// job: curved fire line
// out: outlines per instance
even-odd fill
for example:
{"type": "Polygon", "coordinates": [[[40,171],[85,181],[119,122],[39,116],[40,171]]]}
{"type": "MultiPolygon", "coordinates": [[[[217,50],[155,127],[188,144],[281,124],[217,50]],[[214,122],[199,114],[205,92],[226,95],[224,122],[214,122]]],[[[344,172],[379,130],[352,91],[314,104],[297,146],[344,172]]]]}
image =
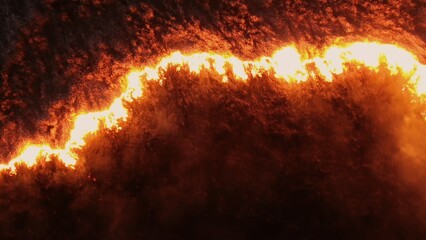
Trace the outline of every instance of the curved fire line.
{"type": "Polygon", "coordinates": [[[86,146],[85,137],[89,134],[95,134],[100,128],[100,122],[104,125],[106,129],[120,130],[119,121],[126,121],[128,117],[128,111],[124,106],[124,102],[131,102],[141,97],[143,93],[142,80],[149,81],[161,81],[160,73],[170,65],[182,66],[187,64],[191,72],[199,74],[202,69],[209,69],[218,73],[222,78],[224,85],[228,80],[229,74],[226,70],[231,70],[233,77],[238,80],[245,81],[251,76],[256,76],[272,70],[276,78],[293,83],[303,82],[312,77],[317,77],[332,82],[334,75],[342,74],[346,69],[346,64],[351,62],[365,66],[374,71],[378,71],[381,64],[385,64],[392,74],[402,74],[409,79],[408,84],[408,89],[421,98],[426,95],[426,65],[420,63],[415,56],[406,50],[395,45],[372,42],[357,42],[341,45],[334,45],[325,50],[322,55],[309,59],[304,59],[294,46],[289,46],[277,51],[270,57],[262,57],[252,61],[244,61],[232,55],[227,56],[211,53],[197,53],[189,55],[184,55],[179,52],[174,53],[161,59],[157,65],[133,70],[127,76],[127,88],[109,107],[102,111],[82,113],[77,116],[74,121],[74,127],[70,130],[69,139],[62,148],[53,149],[49,144],[34,145],[28,142],[18,155],[6,164],[0,164],[0,171],[7,171],[11,174],[16,174],[16,166],[23,164],[29,167],[36,165],[39,159],[43,158],[48,162],[53,156],[57,158],[67,166],[73,169],[79,158],[76,150],[86,146]],[[316,70],[307,69],[308,65],[314,65],[316,70]]]}

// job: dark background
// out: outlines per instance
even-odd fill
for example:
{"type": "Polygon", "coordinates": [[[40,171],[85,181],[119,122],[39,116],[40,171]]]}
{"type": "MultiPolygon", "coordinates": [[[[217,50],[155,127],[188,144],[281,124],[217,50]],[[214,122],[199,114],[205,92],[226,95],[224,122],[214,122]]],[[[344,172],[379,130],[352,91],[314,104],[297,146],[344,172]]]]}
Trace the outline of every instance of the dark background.
{"type": "MultiPolygon", "coordinates": [[[[223,86],[214,73],[205,73],[202,77],[174,69],[165,72],[165,85],[147,84],[144,98],[129,105],[131,116],[119,133],[103,130],[98,135],[89,137],[87,146],[81,152],[81,160],[74,171],[54,161],[28,169],[22,166],[15,177],[3,172],[0,181],[0,239],[81,239],[96,238],[119,239],[316,239],[320,238],[367,239],[419,239],[426,236],[425,182],[426,128],[421,112],[425,110],[417,97],[402,89],[407,79],[401,76],[391,76],[384,67],[376,74],[364,69],[353,68],[330,84],[316,79],[297,85],[283,83],[268,74],[251,80],[246,84],[233,81],[223,86]]],[[[117,95],[125,75],[131,67],[155,63],[158,58],[172,50],[230,52],[246,60],[270,54],[276,49],[293,42],[303,54],[314,55],[313,48],[322,48],[341,38],[348,41],[365,39],[397,44],[413,52],[424,64],[426,57],[426,3],[422,1],[228,1],[23,1],[1,0],[0,5],[0,72],[0,159],[9,160],[25,139],[42,140],[58,146],[66,139],[72,113],[102,108],[117,95]]]]}

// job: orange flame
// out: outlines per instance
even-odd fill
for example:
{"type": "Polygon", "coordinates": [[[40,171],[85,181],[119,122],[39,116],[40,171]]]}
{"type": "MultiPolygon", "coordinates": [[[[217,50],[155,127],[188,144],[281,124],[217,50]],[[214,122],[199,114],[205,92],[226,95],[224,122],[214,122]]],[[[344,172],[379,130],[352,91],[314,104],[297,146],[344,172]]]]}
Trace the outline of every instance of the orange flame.
{"type": "Polygon", "coordinates": [[[148,81],[161,81],[159,73],[170,65],[180,65],[187,64],[191,72],[198,74],[203,69],[210,69],[222,76],[223,82],[227,82],[228,78],[226,68],[230,67],[235,78],[245,81],[250,75],[255,76],[267,71],[272,70],[277,78],[292,82],[303,82],[315,74],[305,66],[313,63],[324,80],[332,81],[334,75],[343,73],[347,63],[353,62],[360,64],[377,71],[380,64],[384,62],[392,74],[400,73],[409,78],[409,83],[415,88],[415,94],[420,95],[426,94],[426,65],[421,64],[413,54],[397,46],[372,42],[357,42],[343,46],[331,46],[320,56],[304,60],[295,47],[291,46],[283,48],[275,53],[272,57],[262,57],[254,61],[244,61],[233,56],[226,56],[210,53],[197,53],[190,55],[184,55],[180,52],[176,52],[162,59],[156,66],[146,67],[140,71],[132,71],[127,77],[127,88],[110,106],[103,111],[84,113],[77,116],[74,121],[74,127],[70,132],[69,139],[61,149],[53,149],[48,145],[36,145],[28,144],[19,155],[6,164],[0,164],[0,171],[9,170],[11,174],[16,173],[16,165],[23,164],[29,167],[36,165],[38,159],[42,157],[48,160],[54,155],[68,167],[74,167],[78,160],[78,156],[74,151],[85,146],[85,137],[98,131],[102,122],[107,129],[120,129],[119,122],[127,120],[128,112],[123,103],[132,101],[143,95],[142,78],[148,81]]]}

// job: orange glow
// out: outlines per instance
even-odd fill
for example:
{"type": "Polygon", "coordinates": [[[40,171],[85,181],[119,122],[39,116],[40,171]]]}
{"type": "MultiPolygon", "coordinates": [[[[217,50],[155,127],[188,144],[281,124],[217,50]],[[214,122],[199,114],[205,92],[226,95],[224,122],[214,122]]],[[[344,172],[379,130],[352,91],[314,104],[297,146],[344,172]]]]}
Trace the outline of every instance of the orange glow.
{"type": "Polygon", "coordinates": [[[307,80],[308,76],[307,71],[305,65],[302,61],[301,56],[297,49],[293,47],[287,47],[277,52],[273,55],[272,60],[276,65],[274,66],[275,76],[278,78],[283,78],[291,81],[293,80],[299,82],[307,80]]]}
{"type": "Polygon", "coordinates": [[[184,55],[180,52],[176,52],[164,58],[155,66],[146,67],[142,70],[133,70],[127,76],[127,87],[120,96],[114,100],[112,104],[103,111],[80,113],[75,117],[73,127],[70,131],[68,140],[62,149],[53,149],[48,145],[35,145],[29,144],[13,159],[6,164],[0,164],[0,170],[9,170],[11,174],[16,172],[16,165],[23,164],[29,167],[36,165],[39,158],[43,158],[48,161],[54,155],[67,166],[72,167],[77,163],[79,156],[74,151],[85,146],[85,137],[98,131],[102,123],[105,128],[110,129],[120,130],[119,122],[128,120],[128,112],[124,105],[125,102],[131,102],[143,95],[143,80],[161,82],[160,73],[170,65],[188,65],[190,71],[197,74],[203,69],[213,70],[222,77],[222,82],[226,83],[232,77],[242,81],[246,80],[251,76],[256,76],[266,71],[273,71],[278,79],[293,83],[305,81],[311,76],[316,76],[305,67],[313,62],[321,78],[327,81],[332,81],[334,75],[343,73],[346,69],[346,63],[355,63],[363,65],[377,72],[379,64],[385,64],[393,75],[399,73],[409,78],[409,83],[414,87],[415,93],[420,96],[426,94],[426,65],[421,64],[413,54],[397,46],[372,42],[357,42],[351,44],[329,47],[319,56],[305,60],[294,46],[285,47],[277,51],[270,57],[262,57],[253,61],[245,61],[233,56],[227,56],[211,53],[197,53],[190,55],[184,55]],[[228,68],[232,76],[229,76],[228,68]]]}

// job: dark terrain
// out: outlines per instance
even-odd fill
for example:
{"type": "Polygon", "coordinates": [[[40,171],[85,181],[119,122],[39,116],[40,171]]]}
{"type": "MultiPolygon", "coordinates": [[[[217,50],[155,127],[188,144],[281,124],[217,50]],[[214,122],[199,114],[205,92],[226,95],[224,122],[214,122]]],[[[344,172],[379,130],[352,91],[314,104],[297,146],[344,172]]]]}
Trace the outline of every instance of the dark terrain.
{"type": "MultiPolygon", "coordinates": [[[[384,68],[377,73],[355,67],[330,83],[315,79],[299,85],[284,83],[267,74],[244,83],[232,80],[225,86],[214,73],[207,73],[202,77],[172,68],[164,73],[165,84],[147,83],[144,97],[128,106],[132,115],[119,132],[104,130],[95,136],[90,136],[75,170],[68,169],[55,161],[41,164],[33,168],[20,167],[16,176],[0,173],[0,239],[422,239],[426,237],[426,191],[426,124],[421,114],[426,108],[417,97],[402,89],[407,78],[392,75],[384,68]]],[[[270,54],[276,49],[293,42],[303,54],[311,55],[313,47],[322,48],[337,40],[376,40],[400,45],[417,55],[422,63],[426,63],[426,1],[273,1],[116,1],[2,0],[0,10],[0,160],[7,162],[25,139],[46,139],[53,145],[63,143],[73,113],[102,108],[117,95],[125,75],[131,67],[155,63],[158,58],[173,50],[230,52],[246,60],[270,54]]]]}

